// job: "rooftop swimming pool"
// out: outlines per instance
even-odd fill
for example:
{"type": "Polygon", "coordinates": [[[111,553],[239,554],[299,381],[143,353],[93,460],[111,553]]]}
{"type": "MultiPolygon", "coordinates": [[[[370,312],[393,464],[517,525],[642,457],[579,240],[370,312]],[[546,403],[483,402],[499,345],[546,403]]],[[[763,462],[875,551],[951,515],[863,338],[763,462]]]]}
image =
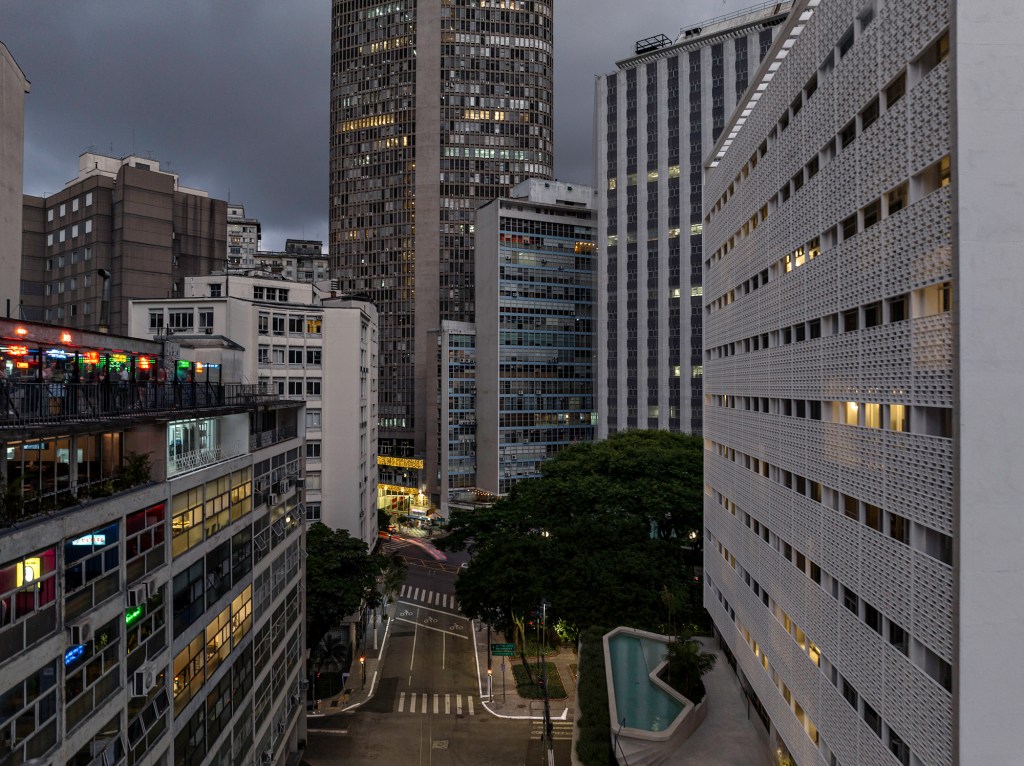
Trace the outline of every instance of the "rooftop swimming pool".
{"type": "Polygon", "coordinates": [[[618,725],[640,730],[655,732],[666,730],[684,710],[684,704],[651,679],[649,674],[664,661],[667,650],[665,641],[628,633],[618,632],[608,638],[608,644],[618,725]]]}

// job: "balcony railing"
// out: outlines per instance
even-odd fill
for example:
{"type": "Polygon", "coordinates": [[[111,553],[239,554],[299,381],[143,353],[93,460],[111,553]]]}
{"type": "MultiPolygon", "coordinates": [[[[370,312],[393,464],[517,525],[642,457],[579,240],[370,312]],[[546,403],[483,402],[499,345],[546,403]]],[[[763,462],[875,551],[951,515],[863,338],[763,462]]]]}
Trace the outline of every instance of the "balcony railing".
{"type": "Polygon", "coordinates": [[[249,437],[249,444],[250,450],[255,450],[274,445],[287,440],[297,438],[297,428],[293,426],[286,428],[281,428],[251,433],[249,437]]]}
{"type": "Polygon", "coordinates": [[[176,411],[229,406],[242,406],[277,400],[265,384],[219,384],[203,382],[177,383],[92,381],[73,383],[61,382],[0,380],[0,429],[11,429],[123,417],[139,417],[176,411]]]}

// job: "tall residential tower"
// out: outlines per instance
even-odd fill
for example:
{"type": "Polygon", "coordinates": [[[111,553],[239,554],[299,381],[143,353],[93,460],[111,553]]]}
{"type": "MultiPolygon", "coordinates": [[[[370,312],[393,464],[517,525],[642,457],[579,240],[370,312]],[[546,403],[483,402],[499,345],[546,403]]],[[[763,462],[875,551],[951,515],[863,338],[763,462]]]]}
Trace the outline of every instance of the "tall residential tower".
{"type": "MultiPolygon", "coordinates": [[[[426,447],[426,385],[428,366],[436,363],[433,353],[417,353],[428,348],[428,335],[444,322],[474,320],[473,211],[486,201],[506,195],[511,186],[529,177],[550,177],[552,169],[552,0],[519,0],[515,2],[334,0],[332,18],[330,176],[330,269],[344,291],[367,293],[378,308],[380,319],[380,455],[409,459],[424,455],[426,447]]],[[[380,480],[400,485],[404,470],[380,480]]]]}

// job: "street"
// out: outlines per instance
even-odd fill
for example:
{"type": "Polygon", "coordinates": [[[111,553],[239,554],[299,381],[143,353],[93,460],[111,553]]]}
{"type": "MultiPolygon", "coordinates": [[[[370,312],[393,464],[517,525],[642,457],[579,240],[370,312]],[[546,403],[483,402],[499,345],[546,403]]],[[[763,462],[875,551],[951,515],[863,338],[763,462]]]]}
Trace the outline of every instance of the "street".
{"type": "MultiPolygon", "coordinates": [[[[380,764],[459,766],[491,764],[505,766],[546,766],[547,759],[540,739],[543,727],[540,721],[495,717],[483,707],[475,653],[474,625],[459,613],[454,596],[454,585],[464,554],[454,554],[449,562],[422,540],[405,541],[397,536],[382,547],[407,559],[407,578],[398,595],[381,661],[376,665],[376,678],[368,674],[366,690],[376,683],[372,697],[353,709],[310,718],[305,762],[308,766],[380,764]]],[[[557,762],[567,764],[572,723],[557,721],[555,735],[557,762]]],[[[356,693],[363,683],[356,665],[348,682],[356,693]]]]}

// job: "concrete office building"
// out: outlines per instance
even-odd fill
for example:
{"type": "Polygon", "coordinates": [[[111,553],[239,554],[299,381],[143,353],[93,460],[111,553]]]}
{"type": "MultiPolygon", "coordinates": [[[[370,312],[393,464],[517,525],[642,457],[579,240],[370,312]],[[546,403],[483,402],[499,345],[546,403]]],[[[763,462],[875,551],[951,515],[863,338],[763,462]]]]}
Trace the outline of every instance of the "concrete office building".
{"type": "Polygon", "coordinates": [[[381,316],[380,385],[380,454],[421,461],[427,449],[427,379],[436,359],[428,337],[446,321],[474,321],[473,211],[483,202],[505,195],[514,184],[529,177],[550,177],[552,169],[553,32],[551,0],[512,4],[377,3],[366,0],[333,0],[332,9],[330,180],[330,253],[332,274],[343,291],[368,293],[381,316]]]}
{"type": "Polygon", "coordinates": [[[437,356],[436,415],[430,419],[432,442],[437,455],[434,461],[437,487],[432,493],[432,501],[442,517],[448,518],[450,502],[454,496],[471,493],[476,485],[476,327],[471,323],[445,322],[434,335],[437,356]]]}
{"type": "Polygon", "coordinates": [[[304,563],[301,494],[294,487],[273,497],[255,489],[301,476],[304,458],[303,405],[239,384],[226,384],[188,360],[190,351],[182,346],[0,318],[0,363],[8,376],[0,393],[0,475],[6,488],[0,513],[0,761],[13,764],[283,764],[296,762],[305,733],[304,563]],[[280,437],[251,446],[254,425],[273,423],[280,437]],[[158,383],[161,368],[173,382],[176,370],[195,378],[193,384],[158,383]],[[127,381],[111,382],[123,370],[127,381]]]}
{"type": "Polygon", "coordinates": [[[0,316],[18,316],[17,309],[20,301],[23,175],[24,161],[24,110],[25,94],[30,91],[30,83],[6,46],[0,41],[0,167],[3,171],[0,175],[0,273],[4,273],[4,279],[0,281],[0,316]]]}
{"type": "Polygon", "coordinates": [[[1011,403],[1019,395],[1022,367],[1015,317],[1024,266],[1018,256],[1024,234],[1019,208],[1024,150],[1018,136],[1024,92],[1016,72],[1021,56],[1024,9],[991,1],[839,2],[799,0],[708,159],[703,222],[705,266],[705,603],[783,752],[798,764],[887,765],[1012,764],[1024,753],[1024,734],[1016,720],[1024,677],[1010,656],[1024,635],[1022,619],[1018,444],[1024,417],[1011,403]]]}
{"type": "Polygon", "coordinates": [[[618,71],[597,77],[595,99],[595,160],[599,211],[597,427],[599,439],[620,430],[653,428],[700,434],[702,423],[702,357],[701,189],[704,159],[773,40],[791,2],[775,2],[685,28],[673,42],[664,36],[637,42],[637,55],[617,63],[618,71]]]}
{"type": "Polygon", "coordinates": [[[22,316],[36,321],[52,322],[75,328],[97,330],[105,326],[118,335],[127,333],[128,302],[133,299],[173,297],[182,289],[185,276],[207,274],[223,267],[226,248],[226,203],[209,197],[206,192],[180,185],[176,174],[162,169],[156,160],[134,156],[115,158],[87,152],[79,157],[79,173],[60,192],[46,197],[24,196],[22,302],[22,316]]]}
{"type": "Polygon", "coordinates": [[[266,251],[258,251],[252,258],[252,265],[248,268],[282,276],[286,279],[305,282],[320,283],[329,278],[329,258],[322,253],[322,242],[318,240],[302,240],[286,239],[284,252],[266,251]]]}
{"type": "Polygon", "coordinates": [[[261,240],[261,224],[257,218],[246,217],[244,205],[236,203],[228,203],[226,212],[227,230],[227,263],[229,267],[250,267],[254,265],[252,260],[260,248],[261,240]]]}
{"type": "Polygon", "coordinates": [[[476,219],[476,475],[476,487],[492,494],[506,494],[517,481],[539,477],[542,463],[570,444],[595,438],[593,287],[596,256],[594,194],[591,187],[532,178],[512,188],[509,198],[499,198],[478,209],[476,219]]]}
{"type": "MultiPolygon", "coordinates": [[[[132,302],[130,332],[137,337],[170,337],[195,345],[195,361],[220,364],[225,375],[233,379],[265,385],[282,400],[305,401],[306,467],[304,484],[307,519],[345,530],[372,548],[376,545],[377,519],[376,387],[377,321],[375,308],[366,301],[331,298],[312,285],[265,276],[248,276],[231,273],[186,279],[182,298],[132,302]]],[[[272,423],[259,438],[275,438],[272,423]]]]}

